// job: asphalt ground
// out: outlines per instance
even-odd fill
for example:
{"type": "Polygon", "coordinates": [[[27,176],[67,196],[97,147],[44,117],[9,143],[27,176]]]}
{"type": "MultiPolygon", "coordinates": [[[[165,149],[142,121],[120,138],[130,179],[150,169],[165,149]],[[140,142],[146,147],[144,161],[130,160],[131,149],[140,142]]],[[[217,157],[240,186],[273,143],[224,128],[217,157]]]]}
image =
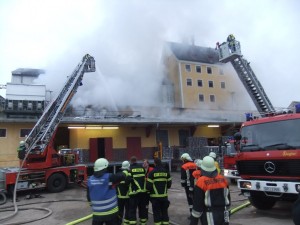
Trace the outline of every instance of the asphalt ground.
{"type": "MultiPolygon", "coordinates": [[[[64,191],[60,193],[48,193],[45,191],[37,191],[32,193],[19,193],[17,197],[18,211],[14,217],[8,220],[0,221],[1,225],[23,224],[38,225],[44,224],[51,225],[61,225],[70,224],[91,225],[91,219],[84,220],[83,222],[75,223],[76,220],[86,217],[91,214],[91,210],[86,201],[86,190],[76,185],[71,185],[64,191]],[[29,194],[34,198],[28,199],[29,194]]],[[[245,197],[241,195],[235,184],[231,184],[230,187],[232,202],[231,208],[234,212],[230,219],[230,225],[270,225],[293,225],[291,214],[292,203],[281,202],[277,203],[273,209],[268,211],[258,210],[252,206],[242,207],[248,201],[245,197]],[[241,209],[237,210],[239,206],[241,209]]],[[[187,203],[184,191],[180,184],[180,172],[171,172],[173,182],[172,187],[169,191],[170,208],[169,209],[170,225],[189,225],[189,220],[187,219],[189,212],[187,203]]],[[[13,213],[12,203],[12,199],[8,199],[6,203],[0,206],[0,219],[5,217],[13,213]]],[[[152,215],[151,202],[150,204],[148,225],[154,225],[152,215]]]]}

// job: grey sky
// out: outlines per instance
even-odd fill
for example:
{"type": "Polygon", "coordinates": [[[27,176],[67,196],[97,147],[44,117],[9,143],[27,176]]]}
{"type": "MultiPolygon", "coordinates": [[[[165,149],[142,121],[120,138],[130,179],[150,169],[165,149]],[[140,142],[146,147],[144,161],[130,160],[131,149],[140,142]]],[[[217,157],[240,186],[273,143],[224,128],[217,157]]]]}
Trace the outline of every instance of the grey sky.
{"type": "MultiPolygon", "coordinates": [[[[163,72],[160,63],[161,52],[164,41],[171,41],[180,42],[185,39],[193,37],[196,45],[214,48],[217,41],[221,42],[225,41],[228,34],[233,33],[237,40],[241,41],[242,52],[245,58],[251,62],[251,66],[266,92],[275,107],[287,107],[291,101],[300,100],[299,94],[300,76],[298,70],[297,54],[300,49],[298,42],[300,38],[299,24],[300,20],[300,2],[296,0],[226,0],[189,1],[179,0],[152,1],[140,0],[133,1],[63,0],[0,0],[0,84],[5,84],[11,80],[11,71],[20,68],[41,68],[46,70],[46,74],[42,75],[37,82],[46,84],[49,90],[59,90],[67,77],[87,52],[95,57],[98,69],[98,73],[93,76],[85,75],[83,85],[79,90],[80,94],[75,96],[77,104],[111,103],[117,104],[126,102],[145,105],[154,103],[157,97],[163,72]]],[[[0,89],[0,94],[4,95],[5,91],[0,89]]]]}

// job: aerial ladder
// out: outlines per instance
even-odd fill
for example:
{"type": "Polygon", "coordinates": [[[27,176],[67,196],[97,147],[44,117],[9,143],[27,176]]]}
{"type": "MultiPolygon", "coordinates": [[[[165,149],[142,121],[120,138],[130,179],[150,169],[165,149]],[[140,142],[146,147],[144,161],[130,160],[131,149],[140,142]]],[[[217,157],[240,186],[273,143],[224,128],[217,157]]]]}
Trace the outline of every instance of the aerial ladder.
{"type": "Polygon", "coordinates": [[[77,91],[78,87],[82,85],[82,81],[84,73],[91,72],[95,72],[95,61],[93,57],[88,54],[86,54],[78,65],[73,72],[68,78],[62,89],[57,96],[54,101],[50,102],[37,122],[25,140],[25,150],[27,154],[26,161],[24,164],[23,168],[32,169],[40,169],[52,167],[59,166],[60,162],[59,162],[57,153],[53,146],[53,141],[58,126],[66,110],[66,109],[72,98],[77,91]]]}
{"type": "Polygon", "coordinates": [[[251,70],[250,64],[247,60],[242,57],[241,51],[240,42],[232,38],[221,44],[216,43],[219,51],[219,61],[223,63],[231,62],[231,63],[250,96],[254,103],[258,111],[262,116],[268,113],[274,112],[275,110],[273,106],[263,88],[252,69],[251,70]]]}

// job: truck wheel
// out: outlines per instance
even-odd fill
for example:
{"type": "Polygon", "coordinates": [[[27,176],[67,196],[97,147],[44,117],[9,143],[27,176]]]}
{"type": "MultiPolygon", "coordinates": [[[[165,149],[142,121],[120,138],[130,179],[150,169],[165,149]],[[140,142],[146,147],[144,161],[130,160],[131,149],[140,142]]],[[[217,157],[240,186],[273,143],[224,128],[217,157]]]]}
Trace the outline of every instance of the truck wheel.
{"type": "Polygon", "coordinates": [[[55,173],[51,175],[47,181],[47,190],[52,193],[57,193],[62,191],[66,188],[67,182],[66,178],[63,174],[59,173],[55,173]]]}
{"type": "Polygon", "coordinates": [[[255,193],[251,192],[249,199],[250,203],[256,208],[262,210],[267,210],[272,208],[276,203],[276,199],[272,197],[268,197],[263,194],[264,193],[255,193]]]}

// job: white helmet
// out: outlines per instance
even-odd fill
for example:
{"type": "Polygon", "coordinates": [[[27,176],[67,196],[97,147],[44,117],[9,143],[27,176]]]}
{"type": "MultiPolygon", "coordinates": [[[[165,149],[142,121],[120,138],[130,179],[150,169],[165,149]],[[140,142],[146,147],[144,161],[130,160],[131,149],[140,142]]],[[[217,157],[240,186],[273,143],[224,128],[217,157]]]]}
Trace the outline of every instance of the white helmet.
{"type": "Polygon", "coordinates": [[[200,168],[204,170],[204,171],[211,172],[216,170],[215,162],[213,158],[209,156],[205,156],[203,159],[202,164],[201,162],[200,168]]]}
{"type": "Polygon", "coordinates": [[[121,169],[129,169],[130,168],[130,164],[129,161],[124,161],[123,160],[121,169]]]}
{"type": "Polygon", "coordinates": [[[196,163],[197,167],[200,168],[203,161],[204,160],[198,159],[196,163]]]}
{"type": "Polygon", "coordinates": [[[94,164],[94,171],[99,171],[104,169],[108,167],[109,163],[107,160],[108,159],[102,158],[100,158],[96,160],[94,164]]]}
{"type": "Polygon", "coordinates": [[[20,145],[19,143],[20,146],[25,146],[25,141],[20,141],[20,145]]]}
{"type": "Polygon", "coordinates": [[[217,157],[215,152],[210,152],[209,155],[211,157],[214,159],[216,159],[216,157],[217,157]]]}
{"type": "Polygon", "coordinates": [[[181,156],[182,161],[183,160],[187,160],[191,158],[189,154],[187,153],[183,153],[181,156]]]}

